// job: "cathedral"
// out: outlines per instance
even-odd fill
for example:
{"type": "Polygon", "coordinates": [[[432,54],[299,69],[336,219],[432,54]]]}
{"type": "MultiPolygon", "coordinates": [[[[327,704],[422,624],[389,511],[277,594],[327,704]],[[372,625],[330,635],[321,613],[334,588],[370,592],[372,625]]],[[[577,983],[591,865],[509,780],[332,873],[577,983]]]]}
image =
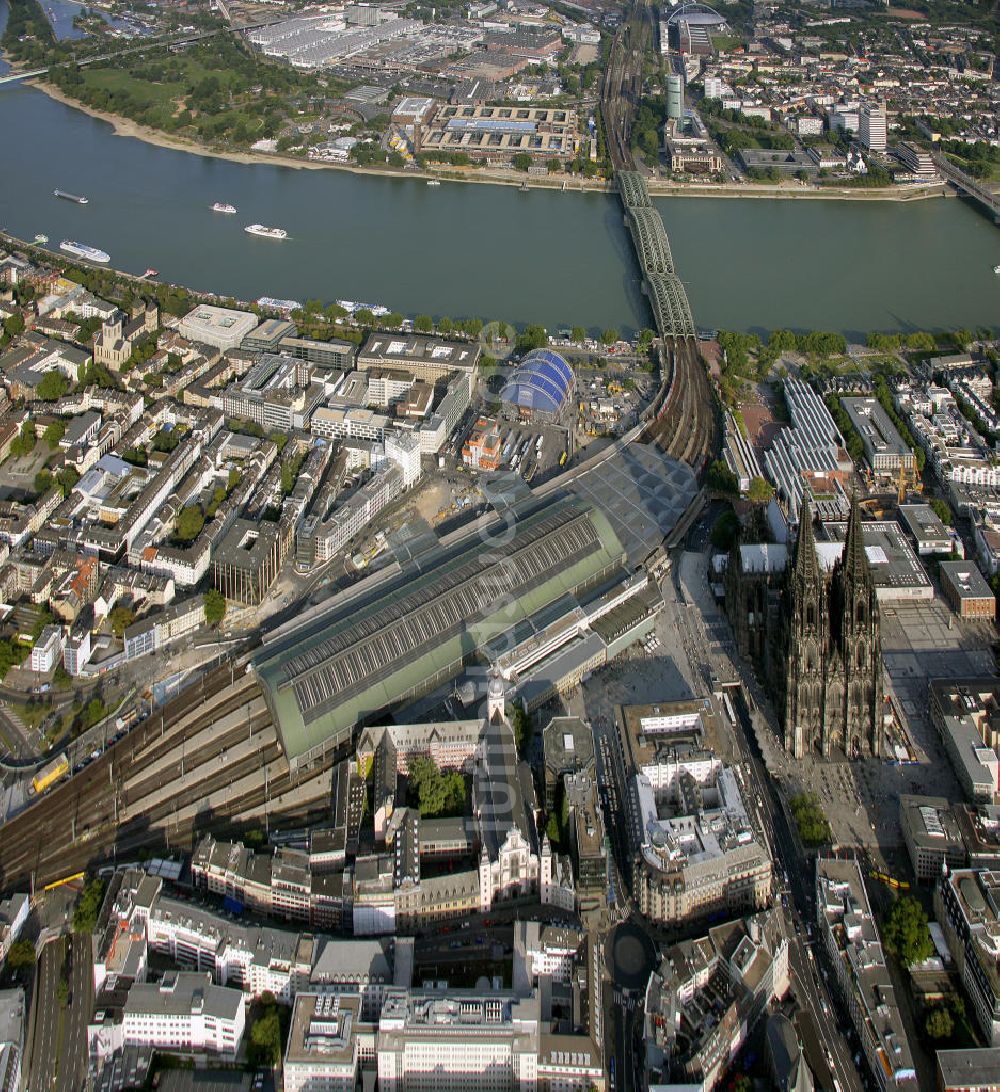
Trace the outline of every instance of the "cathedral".
{"type": "Polygon", "coordinates": [[[738,543],[730,553],[726,575],[726,603],[741,652],[761,662],[781,713],[785,749],[799,759],[811,751],[828,757],[836,747],[852,757],[881,754],[882,674],[878,600],[864,544],[857,497],[852,500],[846,539],[840,557],[828,568],[817,548],[810,506],[802,506],[798,539],[790,562],[785,547],[770,545],[749,546],[738,543]]]}

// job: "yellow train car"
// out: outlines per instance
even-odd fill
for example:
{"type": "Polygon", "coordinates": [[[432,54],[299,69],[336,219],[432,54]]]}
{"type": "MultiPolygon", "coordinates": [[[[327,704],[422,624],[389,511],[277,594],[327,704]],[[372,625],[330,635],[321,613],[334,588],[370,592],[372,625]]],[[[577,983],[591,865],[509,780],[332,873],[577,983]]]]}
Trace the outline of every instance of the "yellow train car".
{"type": "Polygon", "coordinates": [[[37,771],[32,780],[32,787],[36,795],[40,795],[69,773],[69,763],[67,757],[64,753],[37,771]]]}

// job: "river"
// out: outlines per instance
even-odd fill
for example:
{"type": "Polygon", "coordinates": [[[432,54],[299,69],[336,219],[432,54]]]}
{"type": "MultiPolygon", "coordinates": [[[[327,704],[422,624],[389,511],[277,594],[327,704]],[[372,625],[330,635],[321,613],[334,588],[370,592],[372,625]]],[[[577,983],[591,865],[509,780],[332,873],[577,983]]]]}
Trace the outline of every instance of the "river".
{"type": "MultiPolygon", "coordinates": [[[[115,135],[111,127],[28,86],[0,86],[0,227],[28,239],[43,231],[53,242],[68,238],[108,250],[115,266],[136,273],[155,266],[162,279],[238,297],[345,298],[383,304],[404,313],[499,318],[507,322],[631,329],[651,323],[617,199],[608,195],[457,184],[428,187],[421,180],[243,164],[182,152],[115,135]],[[252,221],[284,227],[290,238],[277,242],[246,235],[241,228],[252,221]],[[89,196],[82,207],[51,197],[54,187],[89,196]],[[213,201],[231,202],[240,209],[236,217],[210,213],[213,201]]],[[[964,201],[939,199],[912,203],[693,198],[657,199],[697,323],[704,327],[759,331],[782,327],[841,330],[849,335],[871,330],[971,327],[999,322],[1000,281],[991,268],[1000,261],[1000,232],[964,201]]],[[[6,0],[0,0],[0,28],[6,22],[6,0]]]]}

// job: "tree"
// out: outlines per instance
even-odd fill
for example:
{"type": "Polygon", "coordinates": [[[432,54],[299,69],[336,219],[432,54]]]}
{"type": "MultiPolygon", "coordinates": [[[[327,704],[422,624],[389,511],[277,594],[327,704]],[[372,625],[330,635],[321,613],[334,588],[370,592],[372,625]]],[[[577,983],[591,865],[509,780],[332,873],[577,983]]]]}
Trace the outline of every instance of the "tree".
{"type": "Polygon", "coordinates": [[[65,974],[62,974],[57,985],[57,1000],[60,1006],[65,1007],[69,1000],[69,984],[65,974]]]}
{"type": "Polygon", "coordinates": [[[51,450],[55,450],[64,436],[66,429],[65,423],[61,420],[57,419],[49,424],[43,432],[43,439],[51,450]]]}
{"type": "Polygon", "coordinates": [[[53,402],[64,396],[70,388],[69,380],[60,371],[52,370],[44,374],[36,389],[36,394],[39,399],[48,402],[53,402]]]}
{"type": "Polygon", "coordinates": [[[772,331],[768,339],[768,347],[780,354],[781,353],[798,350],[798,337],[793,331],[786,329],[778,329],[772,331]]]}
{"type": "Polygon", "coordinates": [[[203,599],[205,619],[210,626],[217,627],[224,619],[227,607],[226,598],[216,589],[210,589],[205,592],[203,599]]]}
{"type": "Polygon", "coordinates": [[[359,325],[369,327],[373,325],[375,317],[371,309],[367,308],[359,308],[354,314],[354,321],[359,325]]]}
{"type": "Polygon", "coordinates": [[[561,836],[557,812],[554,810],[549,814],[546,826],[546,833],[554,850],[560,846],[561,836]]]}
{"type": "Polygon", "coordinates": [[[73,930],[78,933],[92,933],[96,925],[105,890],[105,881],[101,879],[96,879],[87,884],[78,901],[73,913],[73,930]]]}
{"type": "Polygon", "coordinates": [[[774,487],[762,477],[756,474],[751,480],[748,491],[748,499],[755,504],[766,504],[770,501],[774,494],[774,487]]]}
{"type": "Polygon", "coordinates": [[[954,515],[948,503],[944,499],[933,497],[927,501],[930,507],[945,526],[951,526],[954,522],[954,515]]]}
{"type": "Polygon", "coordinates": [[[726,509],[720,516],[711,529],[709,537],[712,545],[719,551],[726,552],[730,549],[735,541],[739,527],[739,522],[733,509],[726,509]]]}
{"type": "Polygon", "coordinates": [[[931,1040],[950,1039],[954,1031],[954,1020],[948,1008],[944,1006],[938,1006],[931,1009],[928,1013],[924,1023],[924,1031],[931,1040]]]}
{"type": "Polygon", "coordinates": [[[532,164],[531,156],[527,153],[516,153],[512,159],[512,165],[514,169],[523,172],[527,172],[532,164]]]}
{"type": "Polygon", "coordinates": [[[200,505],[192,504],[181,509],[177,519],[174,538],[181,543],[191,543],[198,537],[204,525],[205,518],[200,505]]]}
{"type": "Polygon", "coordinates": [[[421,816],[426,818],[459,814],[464,812],[466,797],[465,777],[458,771],[442,772],[430,756],[419,756],[410,763],[408,777],[409,798],[418,806],[421,816]]]}
{"type": "Polygon", "coordinates": [[[273,1067],[280,1063],[282,1051],[280,1015],[272,997],[271,1003],[264,1005],[262,996],[262,1011],[254,1021],[250,1033],[250,1041],[248,1047],[248,1059],[252,1065],[260,1067],[273,1067]]]}
{"type": "Polygon", "coordinates": [[[446,335],[452,332],[454,324],[451,318],[447,316],[442,316],[437,323],[437,330],[439,334],[446,335]]]}
{"type": "Polygon", "coordinates": [[[614,328],[607,328],[602,331],[601,336],[601,340],[602,344],[609,347],[615,345],[619,339],[619,331],[614,328]]]}
{"type": "Polygon", "coordinates": [[[587,337],[587,333],[584,327],[577,325],[572,328],[571,333],[571,340],[575,342],[581,342],[585,341],[587,337]]]}
{"type": "Polygon", "coordinates": [[[22,333],[25,328],[25,324],[23,315],[16,313],[4,319],[3,324],[3,328],[8,335],[12,337],[16,336],[22,333]]]}
{"type": "Polygon", "coordinates": [[[906,336],[906,348],[911,351],[932,352],[935,350],[936,346],[935,340],[932,334],[924,331],[916,331],[906,336]]]}
{"type": "Polygon", "coordinates": [[[414,327],[418,332],[429,333],[433,330],[433,321],[431,317],[427,315],[422,314],[415,317],[414,322],[414,327]]]}
{"type": "Polygon", "coordinates": [[[36,473],[34,481],[35,492],[40,495],[47,493],[52,487],[55,480],[51,472],[43,468],[36,473]]]}
{"type": "Polygon", "coordinates": [[[35,448],[37,437],[34,422],[28,421],[22,425],[20,432],[10,444],[10,454],[15,457],[19,457],[31,454],[35,448]]]}
{"type": "Polygon", "coordinates": [[[712,461],[707,471],[706,480],[708,487],[715,492],[727,496],[736,496],[739,491],[739,481],[735,474],[722,459],[712,461]]]}
{"type": "Polygon", "coordinates": [[[886,949],[908,967],[928,959],[934,953],[934,945],[930,934],[926,912],[918,900],[912,896],[902,896],[893,906],[883,926],[882,937],[886,949]]]}
{"type": "Polygon", "coordinates": [[[557,158],[553,157],[548,160],[547,165],[547,169],[550,174],[558,173],[561,169],[561,161],[557,158]]]}
{"type": "Polygon", "coordinates": [[[819,798],[813,793],[802,793],[790,799],[789,806],[796,824],[801,842],[807,847],[816,847],[831,840],[832,834],[828,821],[820,805],[819,798]]]}
{"type": "Polygon", "coordinates": [[[112,611],[109,618],[112,630],[115,636],[120,639],[123,637],[124,631],[135,621],[135,616],[134,611],[127,607],[121,606],[116,606],[112,611]]]}
{"type": "Polygon", "coordinates": [[[513,706],[513,711],[511,719],[515,737],[515,743],[519,757],[524,757],[533,737],[534,727],[532,719],[520,704],[513,706]]]}
{"type": "Polygon", "coordinates": [[[526,352],[535,349],[545,347],[548,343],[548,337],[546,329],[542,326],[537,324],[529,324],[517,338],[516,347],[519,352],[526,352]]]}
{"type": "Polygon", "coordinates": [[[36,961],[36,955],[34,945],[26,939],[20,939],[12,942],[7,955],[7,966],[13,970],[18,970],[33,967],[36,961]]]}

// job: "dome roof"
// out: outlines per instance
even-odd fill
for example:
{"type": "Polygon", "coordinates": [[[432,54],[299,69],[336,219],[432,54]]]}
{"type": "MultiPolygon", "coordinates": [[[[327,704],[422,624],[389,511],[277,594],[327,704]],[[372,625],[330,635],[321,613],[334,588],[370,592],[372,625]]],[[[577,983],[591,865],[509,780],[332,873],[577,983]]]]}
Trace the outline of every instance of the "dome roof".
{"type": "Polygon", "coordinates": [[[570,394],[573,384],[573,372],[569,365],[559,354],[547,349],[535,349],[528,353],[515,370],[501,392],[501,400],[533,411],[537,410],[557,414],[570,394]]]}

